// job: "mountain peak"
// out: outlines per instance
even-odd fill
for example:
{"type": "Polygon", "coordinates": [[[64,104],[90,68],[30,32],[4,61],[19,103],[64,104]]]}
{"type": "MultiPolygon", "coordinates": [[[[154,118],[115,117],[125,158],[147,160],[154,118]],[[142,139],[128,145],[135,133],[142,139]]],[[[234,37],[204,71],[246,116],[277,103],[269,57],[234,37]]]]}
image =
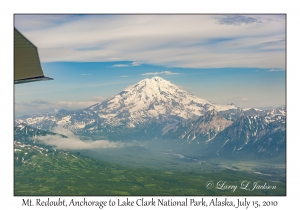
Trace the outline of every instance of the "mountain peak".
{"type": "Polygon", "coordinates": [[[153,77],[149,80],[158,81],[163,81],[164,79],[160,77],[156,76],[153,77]]]}
{"type": "Polygon", "coordinates": [[[163,79],[163,78],[156,76],[149,79],[149,78],[144,79],[139,82],[137,84],[155,85],[157,86],[168,85],[172,84],[174,86],[171,82],[163,79]]]}
{"type": "Polygon", "coordinates": [[[208,116],[213,115],[217,115],[218,114],[217,109],[216,111],[213,107],[212,109],[207,111],[207,112],[204,114],[208,116]]]}
{"type": "Polygon", "coordinates": [[[163,78],[158,76],[155,76],[151,78],[146,78],[140,81],[140,82],[145,81],[163,81],[164,79],[163,78]]]}

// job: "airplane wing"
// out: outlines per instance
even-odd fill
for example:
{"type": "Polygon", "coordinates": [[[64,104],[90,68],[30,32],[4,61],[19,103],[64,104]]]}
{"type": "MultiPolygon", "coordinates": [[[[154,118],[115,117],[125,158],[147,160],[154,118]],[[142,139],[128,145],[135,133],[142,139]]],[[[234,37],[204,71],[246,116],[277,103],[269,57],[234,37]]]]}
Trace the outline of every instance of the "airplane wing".
{"type": "Polygon", "coordinates": [[[14,84],[17,84],[31,82],[49,80],[53,80],[53,79],[45,76],[42,70],[38,54],[37,48],[25,37],[16,29],[14,29],[14,84]]]}

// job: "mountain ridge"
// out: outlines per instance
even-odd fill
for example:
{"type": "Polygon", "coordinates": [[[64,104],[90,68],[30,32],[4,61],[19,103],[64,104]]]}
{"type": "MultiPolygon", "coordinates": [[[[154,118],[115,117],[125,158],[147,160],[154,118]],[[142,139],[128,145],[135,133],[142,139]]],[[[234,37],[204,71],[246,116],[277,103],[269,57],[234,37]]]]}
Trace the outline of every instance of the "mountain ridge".
{"type": "MultiPolygon", "coordinates": [[[[39,129],[51,131],[57,126],[61,126],[84,138],[99,139],[119,140],[123,141],[136,139],[140,141],[144,140],[159,139],[174,139],[178,142],[195,145],[211,145],[215,143],[214,151],[237,151],[241,145],[246,145],[250,143],[255,146],[257,151],[268,151],[269,141],[272,141],[272,150],[282,148],[285,141],[286,112],[285,107],[280,107],[269,110],[261,110],[253,108],[243,109],[232,104],[226,105],[218,105],[197,97],[173,84],[159,77],[154,77],[151,79],[145,79],[120,92],[119,94],[100,103],[97,103],[84,109],[72,111],[60,111],[54,114],[38,115],[30,117],[16,119],[16,124],[24,123],[39,129]]],[[[274,153],[270,150],[269,155],[274,153]]]]}

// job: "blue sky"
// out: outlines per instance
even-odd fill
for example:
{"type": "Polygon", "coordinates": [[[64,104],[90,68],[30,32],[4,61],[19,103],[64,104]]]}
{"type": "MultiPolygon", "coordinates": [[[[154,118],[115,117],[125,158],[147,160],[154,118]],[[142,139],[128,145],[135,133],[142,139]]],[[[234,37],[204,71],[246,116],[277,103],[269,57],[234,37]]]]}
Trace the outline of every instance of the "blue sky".
{"type": "Polygon", "coordinates": [[[44,112],[52,112],[59,109],[74,109],[83,108],[113,96],[132,84],[144,79],[159,76],[202,98],[221,104],[233,103],[243,108],[252,107],[262,108],[280,106],[285,104],[285,39],[285,15],[15,15],[15,27],[38,47],[43,70],[46,76],[53,77],[53,81],[31,83],[19,85],[15,85],[15,110],[16,116],[44,112]]]}

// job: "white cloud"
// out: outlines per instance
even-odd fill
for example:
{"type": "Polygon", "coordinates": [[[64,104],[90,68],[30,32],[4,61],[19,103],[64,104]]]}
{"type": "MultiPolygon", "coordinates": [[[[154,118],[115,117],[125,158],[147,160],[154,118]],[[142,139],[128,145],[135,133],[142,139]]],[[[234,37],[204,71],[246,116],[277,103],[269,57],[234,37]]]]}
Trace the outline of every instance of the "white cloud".
{"type": "Polygon", "coordinates": [[[83,76],[90,76],[92,74],[80,74],[83,76]]]}
{"type": "Polygon", "coordinates": [[[259,23],[261,21],[258,18],[246,16],[247,15],[219,15],[221,16],[216,16],[216,20],[217,19],[219,24],[230,25],[239,26],[243,24],[259,23]]]}
{"type": "Polygon", "coordinates": [[[43,143],[48,145],[53,146],[58,149],[67,150],[82,150],[86,149],[105,148],[114,148],[121,147],[124,145],[121,143],[117,142],[113,142],[106,140],[100,140],[90,141],[92,140],[83,141],[81,140],[77,137],[70,131],[64,128],[60,127],[56,127],[53,131],[53,132],[61,134],[62,134],[69,137],[68,138],[64,138],[60,136],[56,136],[52,135],[42,136],[38,137],[38,140],[43,143]]]}
{"type": "Polygon", "coordinates": [[[25,114],[23,113],[30,114],[36,114],[46,112],[51,113],[62,109],[69,110],[73,110],[86,108],[92,105],[100,102],[104,100],[104,98],[102,97],[94,97],[89,100],[85,101],[63,101],[53,102],[45,100],[36,100],[29,102],[15,103],[15,112],[16,116],[20,116],[25,114]]]}
{"type": "Polygon", "coordinates": [[[116,64],[111,67],[129,67],[129,65],[127,64],[116,64]]]}
{"type": "Polygon", "coordinates": [[[139,66],[143,63],[135,61],[130,64],[133,66],[139,66]]]}
{"type": "Polygon", "coordinates": [[[18,29],[23,30],[34,30],[38,27],[40,29],[42,29],[50,27],[56,27],[56,26],[61,24],[70,23],[73,21],[78,20],[79,16],[75,15],[51,15],[47,14],[49,15],[17,15],[15,16],[15,20],[19,23],[17,27],[18,29]]]}
{"type": "Polygon", "coordinates": [[[130,77],[125,75],[124,76],[120,76],[120,77],[125,78],[130,77]]]}
{"type": "Polygon", "coordinates": [[[161,75],[159,74],[166,75],[172,75],[179,74],[179,73],[168,71],[163,71],[159,72],[148,72],[140,75],[148,76],[149,75],[161,75]]]}
{"type": "Polygon", "coordinates": [[[273,72],[286,71],[284,69],[270,69],[269,72],[273,72]]]}
{"type": "Polygon", "coordinates": [[[139,66],[143,63],[135,61],[129,64],[116,64],[111,67],[124,67],[135,66],[139,66]]]}
{"type": "Polygon", "coordinates": [[[58,18],[64,20],[63,24],[54,24],[49,20],[38,19],[33,15],[20,18],[16,14],[15,23],[16,27],[39,48],[40,57],[42,62],[59,61],[134,61],[130,64],[118,64],[114,67],[138,66],[140,61],[147,64],[175,67],[207,68],[212,67],[249,67],[272,68],[285,68],[285,15],[251,15],[225,16],[218,19],[213,15],[119,15],[115,16],[105,15],[94,15],[79,17],[74,17],[66,20],[62,17],[58,18]],[[88,50],[75,50],[84,48],[88,50]]]}
{"type": "Polygon", "coordinates": [[[146,75],[144,76],[151,75],[157,75],[161,73],[159,72],[148,72],[140,75],[146,75]]]}
{"type": "Polygon", "coordinates": [[[164,73],[162,74],[168,75],[172,75],[179,74],[179,73],[168,71],[164,71],[164,73]]]}

